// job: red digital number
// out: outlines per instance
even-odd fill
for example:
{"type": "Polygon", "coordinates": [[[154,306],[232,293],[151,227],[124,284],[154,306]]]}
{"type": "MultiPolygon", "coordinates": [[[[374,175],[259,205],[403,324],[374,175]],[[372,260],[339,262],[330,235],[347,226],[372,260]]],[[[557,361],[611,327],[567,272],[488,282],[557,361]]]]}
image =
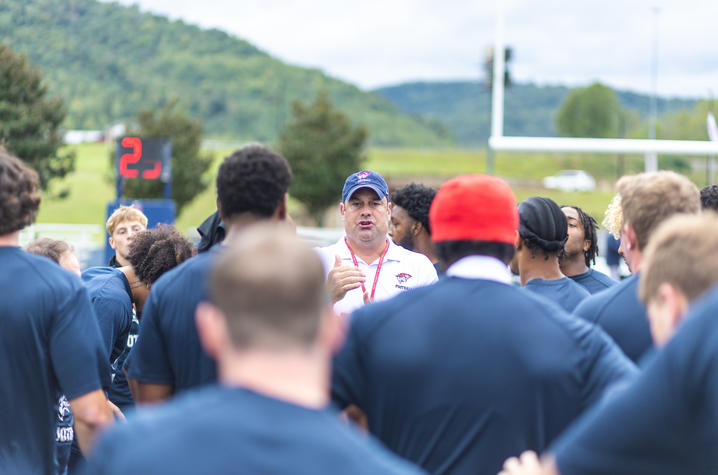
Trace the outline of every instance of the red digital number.
{"type": "Polygon", "coordinates": [[[162,167],[160,162],[156,161],[154,161],[154,167],[150,170],[146,170],[142,172],[142,177],[146,179],[155,179],[159,177],[160,176],[162,167]]]}
{"type": "Polygon", "coordinates": [[[129,169],[128,165],[132,163],[136,163],[141,159],[142,153],[142,143],[140,139],[136,137],[126,137],[121,140],[121,145],[126,148],[132,148],[133,152],[131,153],[123,154],[120,159],[119,167],[121,176],[128,178],[137,178],[139,173],[137,169],[129,169]]]}

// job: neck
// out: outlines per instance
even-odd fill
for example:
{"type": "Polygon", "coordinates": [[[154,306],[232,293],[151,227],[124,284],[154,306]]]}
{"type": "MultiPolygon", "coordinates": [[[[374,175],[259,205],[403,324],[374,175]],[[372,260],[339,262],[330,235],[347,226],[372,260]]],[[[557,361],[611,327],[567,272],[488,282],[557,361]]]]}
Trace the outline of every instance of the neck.
{"type": "Polygon", "coordinates": [[[135,305],[138,314],[140,314],[143,308],[146,299],[148,295],[148,291],[147,286],[140,282],[132,266],[123,266],[118,269],[123,272],[130,285],[131,295],[132,300],[135,305]]]}
{"type": "Polygon", "coordinates": [[[560,269],[563,274],[570,277],[582,274],[588,271],[590,267],[586,266],[585,259],[582,253],[577,254],[566,258],[559,261],[560,269]]]}
{"type": "Polygon", "coordinates": [[[414,242],[414,251],[425,255],[430,260],[432,264],[436,264],[439,261],[434,252],[433,244],[430,237],[427,233],[423,232],[417,238],[414,242]]]}
{"type": "Polygon", "coordinates": [[[224,384],[230,386],[241,386],[270,397],[313,409],[324,408],[329,402],[329,357],[318,350],[289,350],[281,352],[272,352],[255,349],[242,351],[232,349],[222,353],[218,363],[219,380],[224,384]]]}
{"type": "Polygon", "coordinates": [[[546,280],[557,280],[566,276],[561,271],[559,266],[558,257],[550,257],[546,260],[543,255],[537,255],[532,258],[529,255],[525,261],[519,264],[521,284],[523,286],[531,280],[539,278],[546,280]]]}
{"type": "Polygon", "coordinates": [[[19,242],[20,230],[19,230],[12,233],[0,235],[0,246],[7,247],[19,247],[19,242]]]}
{"type": "Polygon", "coordinates": [[[380,258],[386,247],[389,239],[385,236],[381,239],[365,242],[353,240],[351,237],[347,236],[347,241],[355,255],[363,260],[365,263],[370,264],[380,258]]]}
{"type": "Polygon", "coordinates": [[[268,218],[258,216],[251,213],[241,213],[225,220],[226,230],[225,242],[230,243],[249,226],[268,219],[268,218]]]}

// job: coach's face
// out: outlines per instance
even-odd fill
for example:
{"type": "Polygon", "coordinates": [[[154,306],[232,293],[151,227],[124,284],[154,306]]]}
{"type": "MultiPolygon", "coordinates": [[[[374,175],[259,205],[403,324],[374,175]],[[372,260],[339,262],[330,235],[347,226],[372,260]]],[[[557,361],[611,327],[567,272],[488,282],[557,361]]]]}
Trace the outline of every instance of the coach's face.
{"type": "Polygon", "coordinates": [[[346,234],[352,241],[365,243],[385,239],[388,231],[390,215],[390,206],[385,198],[379,198],[378,194],[370,188],[359,188],[347,201],[340,204],[340,212],[344,221],[346,234]]]}

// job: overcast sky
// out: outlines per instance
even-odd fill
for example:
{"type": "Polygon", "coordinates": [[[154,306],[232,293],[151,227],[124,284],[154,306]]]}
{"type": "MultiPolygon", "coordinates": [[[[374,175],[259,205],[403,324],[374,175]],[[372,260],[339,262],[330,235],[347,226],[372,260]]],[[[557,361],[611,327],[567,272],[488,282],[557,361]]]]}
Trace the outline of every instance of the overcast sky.
{"type": "MultiPolygon", "coordinates": [[[[217,27],[249,41],[261,49],[291,64],[320,68],[330,75],[356,84],[365,89],[415,80],[474,79],[482,75],[481,62],[486,48],[493,43],[496,19],[496,2],[483,0],[363,0],[355,2],[332,0],[120,0],[124,5],[137,4],[143,9],[204,27],[217,27]]],[[[585,85],[597,79],[616,87],[648,92],[652,90],[651,71],[654,37],[658,37],[657,88],[660,95],[701,96],[718,95],[718,0],[542,0],[506,0],[506,43],[515,49],[510,69],[515,80],[549,84],[585,85]]]]}

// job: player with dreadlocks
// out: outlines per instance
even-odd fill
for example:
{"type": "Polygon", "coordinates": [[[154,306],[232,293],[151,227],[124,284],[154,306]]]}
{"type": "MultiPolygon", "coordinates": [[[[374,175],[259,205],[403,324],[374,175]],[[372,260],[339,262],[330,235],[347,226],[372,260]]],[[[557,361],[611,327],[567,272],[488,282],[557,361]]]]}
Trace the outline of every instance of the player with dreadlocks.
{"type": "Polygon", "coordinates": [[[598,254],[598,223],[592,216],[576,206],[563,206],[562,210],[567,219],[568,229],[568,239],[564,246],[564,251],[559,262],[562,273],[584,287],[592,294],[599,292],[615,284],[615,281],[608,276],[591,268],[591,264],[595,264],[595,258],[598,254]]]}

